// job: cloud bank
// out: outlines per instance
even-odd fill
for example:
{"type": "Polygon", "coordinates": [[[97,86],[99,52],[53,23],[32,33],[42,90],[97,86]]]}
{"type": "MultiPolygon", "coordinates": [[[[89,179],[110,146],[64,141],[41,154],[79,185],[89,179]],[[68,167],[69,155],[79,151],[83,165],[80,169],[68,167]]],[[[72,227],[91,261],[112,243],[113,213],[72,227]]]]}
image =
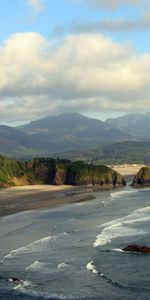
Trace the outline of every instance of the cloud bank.
{"type": "Polygon", "coordinates": [[[65,111],[96,112],[115,110],[130,111],[144,111],[149,110],[150,104],[150,54],[139,55],[132,49],[125,45],[117,43],[109,38],[95,34],[91,34],[71,35],[64,38],[57,46],[51,40],[47,40],[39,34],[32,32],[27,33],[18,33],[11,36],[0,46],[0,115],[1,121],[26,120],[35,119],[50,114],[57,114],[65,111]]]}

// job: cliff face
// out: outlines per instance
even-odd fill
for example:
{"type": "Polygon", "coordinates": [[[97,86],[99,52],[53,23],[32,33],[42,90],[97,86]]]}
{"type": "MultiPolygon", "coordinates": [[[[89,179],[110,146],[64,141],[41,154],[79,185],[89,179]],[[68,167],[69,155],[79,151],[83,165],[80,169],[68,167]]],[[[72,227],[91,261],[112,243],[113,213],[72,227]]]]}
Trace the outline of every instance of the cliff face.
{"type": "Polygon", "coordinates": [[[139,187],[137,186],[142,187],[142,186],[145,187],[150,186],[150,167],[142,167],[139,171],[135,176],[133,180],[132,186],[135,187],[139,187]]]}
{"type": "Polygon", "coordinates": [[[81,186],[86,185],[97,186],[101,186],[101,187],[105,185],[114,187],[121,186],[125,185],[125,182],[122,176],[118,173],[111,169],[106,166],[89,165],[81,162],[77,162],[75,163],[71,163],[64,165],[63,164],[57,165],[54,183],[60,185],[58,184],[79,185],[81,186]]]}
{"type": "Polygon", "coordinates": [[[104,186],[109,187],[117,187],[125,185],[125,182],[123,178],[120,174],[106,166],[89,165],[82,162],[72,162],[68,160],[63,160],[48,158],[47,159],[41,158],[35,159],[32,161],[24,163],[20,162],[16,162],[3,157],[1,157],[0,174],[0,186],[3,187],[13,185],[19,185],[30,184],[51,184],[60,185],[65,184],[69,185],[92,186],[98,186],[103,188],[104,186]]]}

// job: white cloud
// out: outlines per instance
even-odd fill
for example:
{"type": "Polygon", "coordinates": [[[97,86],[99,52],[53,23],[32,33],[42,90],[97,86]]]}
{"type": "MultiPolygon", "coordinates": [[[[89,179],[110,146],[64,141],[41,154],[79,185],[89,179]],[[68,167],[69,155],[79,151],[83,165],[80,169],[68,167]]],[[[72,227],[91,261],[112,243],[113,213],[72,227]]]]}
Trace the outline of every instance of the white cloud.
{"type": "Polygon", "coordinates": [[[42,1],[40,0],[27,0],[29,5],[37,11],[39,11],[43,10],[44,7],[42,1]]]}
{"type": "Polygon", "coordinates": [[[3,44],[0,49],[0,115],[1,121],[35,119],[43,115],[59,113],[65,111],[106,111],[115,110],[134,111],[149,110],[150,104],[150,54],[140,55],[125,45],[114,42],[109,38],[95,34],[70,35],[64,38],[57,47],[52,42],[45,39],[40,34],[32,33],[20,33],[10,36],[3,44]]]}

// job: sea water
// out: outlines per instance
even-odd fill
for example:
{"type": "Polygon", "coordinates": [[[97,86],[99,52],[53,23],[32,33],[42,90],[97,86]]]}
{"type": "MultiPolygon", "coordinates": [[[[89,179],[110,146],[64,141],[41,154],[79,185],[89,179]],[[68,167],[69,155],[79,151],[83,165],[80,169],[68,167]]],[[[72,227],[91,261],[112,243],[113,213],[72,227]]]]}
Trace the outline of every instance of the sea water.
{"type": "Polygon", "coordinates": [[[117,299],[150,299],[150,254],[122,252],[122,248],[132,243],[144,244],[150,246],[150,189],[134,189],[128,187],[121,190],[115,190],[111,192],[103,192],[95,193],[96,199],[91,201],[68,205],[63,206],[51,209],[26,212],[0,218],[0,300],[11,299],[9,300],[62,299],[87,299],[96,300],[100,299],[104,300],[117,299]],[[12,278],[18,278],[19,281],[13,282],[12,278]]]}

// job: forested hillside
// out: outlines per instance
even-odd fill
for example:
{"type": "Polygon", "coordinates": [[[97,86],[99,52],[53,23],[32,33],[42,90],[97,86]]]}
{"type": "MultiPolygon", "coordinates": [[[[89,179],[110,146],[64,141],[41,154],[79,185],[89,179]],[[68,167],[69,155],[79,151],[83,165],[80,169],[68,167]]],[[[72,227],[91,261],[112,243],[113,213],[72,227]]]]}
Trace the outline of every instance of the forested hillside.
{"type": "Polygon", "coordinates": [[[145,164],[150,165],[150,142],[144,142],[128,141],[126,142],[117,143],[96,147],[92,147],[90,148],[73,151],[68,151],[60,153],[56,153],[56,156],[67,158],[75,161],[78,160],[82,160],[87,163],[104,164],[110,165],[117,164],[125,164],[127,163],[132,164],[136,163],[141,164],[145,164]]]}

